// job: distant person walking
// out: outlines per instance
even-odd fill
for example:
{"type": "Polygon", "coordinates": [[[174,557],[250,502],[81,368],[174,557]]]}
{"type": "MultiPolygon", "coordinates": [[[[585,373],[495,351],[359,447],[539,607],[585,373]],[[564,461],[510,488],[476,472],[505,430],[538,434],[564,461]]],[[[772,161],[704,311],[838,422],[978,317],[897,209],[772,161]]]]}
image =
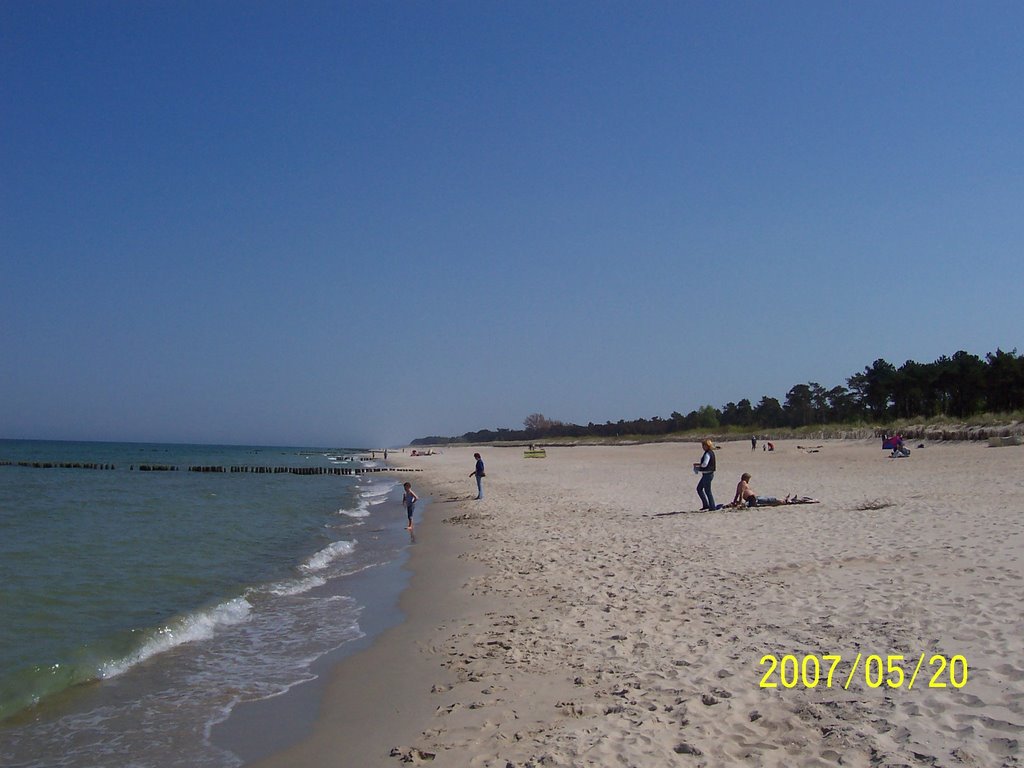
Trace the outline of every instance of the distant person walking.
{"type": "Polygon", "coordinates": [[[752,451],[756,450],[757,441],[757,437],[752,435],[751,439],[752,451]]]}
{"type": "Polygon", "coordinates": [[[716,462],[713,442],[709,439],[705,439],[702,443],[704,451],[701,461],[693,465],[694,471],[700,474],[701,478],[696,489],[702,503],[701,511],[716,509],[715,503],[711,488],[712,482],[716,468],[716,462]]]}
{"type": "Polygon", "coordinates": [[[476,460],[475,469],[469,476],[475,476],[478,490],[478,495],[475,499],[483,499],[484,496],[482,484],[482,480],[485,476],[484,463],[479,453],[474,453],[474,457],[476,460]]]}
{"type": "Polygon", "coordinates": [[[418,497],[411,488],[411,483],[407,482],[404,485],[403,505],[406,505],[408,520],[407,530],[413,530],[413,518],[415,503],[418,501],[418,497]]]}

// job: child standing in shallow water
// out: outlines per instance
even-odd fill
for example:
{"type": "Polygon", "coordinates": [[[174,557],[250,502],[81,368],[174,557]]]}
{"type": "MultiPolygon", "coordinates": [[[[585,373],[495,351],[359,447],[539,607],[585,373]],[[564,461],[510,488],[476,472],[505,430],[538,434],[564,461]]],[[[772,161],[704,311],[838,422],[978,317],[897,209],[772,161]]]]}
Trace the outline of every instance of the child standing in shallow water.
{"type": "Polygon", "coordinates": [[[413,516],[415,503],[418,501],[418,496],[411,490],[411,483],[407,482],[404,485],[403,503],[405,504],[407,510],[408,520],[407,530],[412,530],[413,526],[413,516]]]}

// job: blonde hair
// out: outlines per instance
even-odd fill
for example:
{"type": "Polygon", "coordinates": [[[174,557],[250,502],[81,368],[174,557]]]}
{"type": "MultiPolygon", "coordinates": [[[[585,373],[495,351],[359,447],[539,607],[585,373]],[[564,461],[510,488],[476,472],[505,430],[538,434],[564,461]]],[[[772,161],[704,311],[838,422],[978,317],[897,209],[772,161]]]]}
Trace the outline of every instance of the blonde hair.
{"type": "Polygon", "coordinates": [[[702,442],[702,446],[707,450],[712,450],[714,447],[714,442],[710,439],[704,439],[702,442]]]}

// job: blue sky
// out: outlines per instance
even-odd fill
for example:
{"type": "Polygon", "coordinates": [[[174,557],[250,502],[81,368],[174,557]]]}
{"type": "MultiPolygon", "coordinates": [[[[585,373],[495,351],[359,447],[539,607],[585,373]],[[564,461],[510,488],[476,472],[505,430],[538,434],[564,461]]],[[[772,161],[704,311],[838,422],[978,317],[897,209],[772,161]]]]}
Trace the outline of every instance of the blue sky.
{"type": "Polygon", "coordinates": [[[0,2],[0,437],[328,445],[396,445],[420,436],[519,425],[530,412],[579,423],[656,416],[767,395],[783,399],[790,385],[812,381],[833,387],[881,356],[893,363],[1018,347],[1024,323],[1024,6],[1018,3],[625,2],[13,2],[0,2]]]}

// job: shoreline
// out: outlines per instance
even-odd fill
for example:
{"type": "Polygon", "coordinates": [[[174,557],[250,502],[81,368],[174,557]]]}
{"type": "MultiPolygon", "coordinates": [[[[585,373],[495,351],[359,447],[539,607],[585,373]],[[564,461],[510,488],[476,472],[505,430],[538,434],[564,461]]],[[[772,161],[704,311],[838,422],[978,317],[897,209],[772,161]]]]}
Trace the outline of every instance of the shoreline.
{"type": "Polygon", "coordinates": [[[442,498],[426,473],[413,489],[426,501],[415,529],[416,544],[408,549],[406,557],[390,566],[400,570],[403,585],[393,606],[367,607],[374,615],[365,637],[320,660],[314,668],[319,679],[273,699],[241,705],[220,728],[216,743],[243,758],[245,767],[268,768],[275,766],[361,766],[394,765],[392,747],[417,740],[423,722],[433,713],[433,704],[422,695],[436,685],[437,671],[404,661],[436,626],[441,614],[452,627],[464,617],[457,598],[466,579],[478,570],[461,556],[471,549],[468,532],[443,520],[453,504],[442,498]]]}
{"type": "Polygon", "coordinates": [[[359,617],[359,625],[363,635],[324,655],[309,667],[314,679],[297,684],[284,693],[268,698],[242,702],[235,706],[227,719],[215,724],[210,730],[209,739],[214,746],[230,751],[246,765],[282,750],[309,737],[333,670],[351,656],[362,652],[373,645],[382,633],[405,620],[399,604],[401,594],[407,589],[412,574],[407,565],[409,556],[405,553],[392,562],[376,567],[373,573],[363,573],[345,578],[344,591],[334,592],[353,598],[363,607],[359,617]],[[394,597],[381,601],[381,594],[394,597]],[[388,584],[381,590],[381,582],[388,584]]]}
{"type": "Polygon", "coordinates": [[[752,472],[754,489],[767,495],[813,495],[821,504],[691,514],[698,504],[689,464],[698,459],[692,443],[550,449],[546,459],[523,459],[521,449],[455,447],[421,460],[434,499],[421,544],[410,557],[411,580],[400,601],[407,619],[334,668],[310,737],[251,766],[396,766],[404,762],[478,766],[737,765],[910,764],[1000,766],[1019,765],[1024,734],[1024,487],[1019,478],[1024,448],[959,443],[930,446],[905,459],[889,459],[876,441],[823,441],[810,446],[779,440],[775,452],[750,451],[749,440],[721,444],[714,490],[718,503],[728,503],[740,471],[752,472]],[[758,685],[771,675],[762,658],[844,656],[843,674],[857,652],[886,661],[896,653],[916,662],[919,653],[963,658],[971,679],[911,690],[866,677],[849,686],[758,685]],[[482,451],[489,472],[484,502],[447,504],[445,498],[471,496],[472,451],[482,451]]]}

